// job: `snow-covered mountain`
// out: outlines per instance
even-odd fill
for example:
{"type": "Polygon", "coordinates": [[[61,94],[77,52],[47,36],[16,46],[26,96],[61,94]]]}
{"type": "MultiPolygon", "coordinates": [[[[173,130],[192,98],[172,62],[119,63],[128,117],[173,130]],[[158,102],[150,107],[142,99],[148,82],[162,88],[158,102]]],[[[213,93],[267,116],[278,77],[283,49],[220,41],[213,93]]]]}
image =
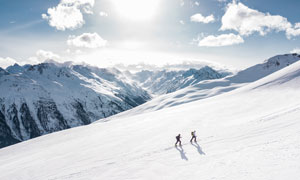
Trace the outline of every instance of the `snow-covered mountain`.
{"type": "Polygon", "coordinates": [[[42,135],[69,128],[88,124],[96,120],[110,116],[132,108],[144,103],[150,99],[153,92],[160,93],[165,93],[172,92],[198,82],[205,79],[213,79],[222,77],[227,73],[220,73],[209,67],[204,67],[198,70],[194,69],[178,71],[154,71],[142,72],[135,74],[128,72],[122,72],[114,68],[103,69],[89,66],[77,65],[73,65],[69,62],[62,64],[57,63],[53,61],[36,65],[27,65],[21,66],[16,64],[5,69],[0,69],[0,128],[4,130],[0,136],[0,148],[21,141],[30,139],[42,135]],[[149,73],[145,80],[145,74],[149,73]]]}
{"type": "MultiPolygon", "coordinates": [[[[4,148],[0,150],[0,180],[35,180],[40,179],[51,180],[58,179],[62,180],[69,179],[104,179],[108,180],[121,179],[153,179],[178,180],[185,179],[196,180],[201,179],[230,180],[234,179],[251,180],[267,180],[298,179],[300,175],[300,143],[299,139],[300,119],[300,62],[296,62],[280,70],[254,82],[247,83],[242,87],[220,95],[152,112],[132,114],[126,117],[113,116],[108,119],[84,126],[54,133],[4,148]],[[174,147],[175,137],[179,132],[182,136],[183,147],[174,147]],[[191,130],[196,130],[198,143],[189,143],[191,130]]],[[[152,106],[157,106],[156,102],[148,101],[153,102],[152,106]]]]}
{"type": "Polygon", "coordinates": [[[198,83],[204,80],[217,79],[222,78],[230,74],[230,72],[221,72],[215,70],[207,66],[198,69],[178,70],[177,71],[173,70],[152,70],[154,71],[146,70],[135,73],[132,77],[135,80],[144,88],[151,92],[153,94],[158,94],[158,95],[170,93],[187,87],[198,83]]]}
{"type": "Polygon", "coordinates": [[[223,78],[210,80],[205,80],[192,84],[192,85],[169,94],[161,95],[152,99],[151,102],[143,104],[136,108],[131,111],[120,113],[119,116],[129,116],[138,113],[154,111],[169,107],[175,106],[198,100],[207,98],[225,93],[246,85],[247,84],[253,82],[273,73],[286,67],[300,60],[300,55],[296,54],[287,54],[283,55],[278,55],[273,57],[266,60],[262,63],[253,66],[240,71],[232,75],[223,78]],[[154,107],[153,104],[157,104],[154,107]]]}
{"type": "Polygon", "coordinates": [[[115,69],[103,69],[79,65],[70,65],[46,63],[35,65],[29,65],[23,66],[15,65],[7,68],[7,70],[0,69],[0,148],[20,141],[27,140],[45,134],[77,126],[89,124],[94,121],[130,109],[143,103],[150,99],[150,95],[144,90],[136,85],[132,80],[128,79],[119,71],[115,69]]]}

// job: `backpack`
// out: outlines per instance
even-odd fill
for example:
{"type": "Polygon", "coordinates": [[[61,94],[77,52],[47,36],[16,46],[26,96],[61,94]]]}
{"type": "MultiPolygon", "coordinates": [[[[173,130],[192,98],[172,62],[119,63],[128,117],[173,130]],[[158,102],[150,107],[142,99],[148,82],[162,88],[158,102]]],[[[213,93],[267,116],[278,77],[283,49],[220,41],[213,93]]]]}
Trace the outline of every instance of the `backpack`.
{"type": "Polygon", "coordinates": [[[194,136],[194,132],[192,130],[191,135],[194,136]]]}

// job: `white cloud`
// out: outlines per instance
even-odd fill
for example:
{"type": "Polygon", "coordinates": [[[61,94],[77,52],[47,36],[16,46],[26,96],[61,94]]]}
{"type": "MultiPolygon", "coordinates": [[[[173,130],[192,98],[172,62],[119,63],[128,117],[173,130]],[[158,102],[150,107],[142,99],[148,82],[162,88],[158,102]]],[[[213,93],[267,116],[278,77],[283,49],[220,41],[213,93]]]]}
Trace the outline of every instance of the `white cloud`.
{"type": "Polygon", "coordinates": [[[61,0],[59,4],[55,7],[51,8],[48,9],[47,14],[42,14],[42,18],[47,20],[50,26],[54,27],[58,30],[62,30],[63,31],[67,29],[72,29],[70,30],[76,29],[82,27],[82,26],[85,22],[83,18],[83,13],[90,14],[92,14],[92,9],[94,5],[94,0],[61,0]]]}
{"type": "Polygon", "coordinates": [[[198,2],[196,0],[194,4],[197,6],[199,6],[201,4],[198,2]]]}
{"type": "Polygon", "coordinates": [[[300,23],[296,23],[293,28],[288,28],[286,31],[286,35],[288,39],[290,39],[294,36],[300,36],[300,23]]]}
{"type": "Polygon", "coordinates": [[[211,35],[206,37],[199,41],[198,46],[213,47],[227,46],[237,44],[244,43],[244,42],[243,38],[239,35],[236,35],[231,33],[229,34],[224,34],[217,36],[215,36],[211,35]]]}
{"type": "Polygon", "coordinates": [[[107,17],[108,15],[109,14],[103,11],[102,11],[98,14],[103,17],[107,17]]]}
{"type": "Polygon", "coordinates": [[[35,54],[35,56],[31,57],[29,57],[27,63],[31,64],[35,64],[43,62],[47,60],[50,60],[61,61],[61,57],[58,55],[50,51],[40,50],[38,50],[35,54]]]}
{"type": "Polygon", "coordinates": [[[60,60],[60,56],[50,51],[40,50],[39,49],[36,53],[36,56],[39,61],[50,60],[60,60]]]}
{"type": "Polygon", "coordinates": [[[186,23],[182,20],[178,21],[180,22],[180,24],[184,25],[186,23]]]}
{"type": "Polygon", "coordinates": [[[14,59],[9,57],[4,58],[0,57],[0,67],[4,68],[4,69],[11,65],[15,64],[16,63],[18,62],[14,59]]]}
{"type": "Polygon", "coordinates": [[[57,30],[61,30],[63,31],[66,29],[71,29],[71,30],[79,28],[84,24],[83,16],[80,10],[73,6],[70,7],[66,6],[58,5],[57,7],[48,9],[48,12],[49,16],[45,15],[47,14],[42,14],[42,18],[45,19],[47,19],[49,21],[49,25],[56,28],[57,30]]]}
{"type": "Polygon", "coordinates": [[[290,28],[292,28],[291,24],[286,18],[279,15],[271,15],[268,13],[263,13],[253,9],[248,8],[248,7],[241,3],[237,3],[234,1],[228,5],[226,11],[222,19],[222,26],[220,30],[234,30],[238,32],[242,35],[247,36],[257,32],[261,35],[265,35],[272,30],[281,31],[285,31],[290,28]]]}
{"type": "Polygon", "coordinates": [[[106,45],[107,41],[103,39],[96,33],[84,33],[78,36],[70,36],[67,42],[68,45],[71,46],[78,47],[91,48],[95,48],[104,47],[106,45]]]}
{"type": "Polygon", "coordinates": [[[211,23],[215,21],[215,19],[213,15],[210,15],[205,17],[199,13],[196,14],[190,17],[190,20],[193,22],[198,22],[207,23],[211,23]]]}
{"type": "Polygon", "coordinates": [[[300,48],[296,48],[294,49],[289,53],[295,53],[300,54],[300,48]]]}

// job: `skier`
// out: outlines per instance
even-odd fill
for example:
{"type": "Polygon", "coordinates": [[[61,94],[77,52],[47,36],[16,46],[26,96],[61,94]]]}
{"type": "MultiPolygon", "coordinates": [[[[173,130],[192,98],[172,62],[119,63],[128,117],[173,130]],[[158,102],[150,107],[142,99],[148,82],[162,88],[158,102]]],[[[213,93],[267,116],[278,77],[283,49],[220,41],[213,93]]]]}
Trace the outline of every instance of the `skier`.
{"type": "Polygon", "coordinates": [[[181,140],[181,135],[179,133],[177,137],[176,135],[176,141],[175,145],[176,147],[178,142],[180,147],[181,145],[182,147],[181,142],[180,138],[181,140]]]}
{"type": "Polygon", "coordinates": [[[197,142],[196,137],[196,131],[192,131],[191,134],[192,137],[190,141],[192,144],[193,138],[195,143],[197,142]]]}

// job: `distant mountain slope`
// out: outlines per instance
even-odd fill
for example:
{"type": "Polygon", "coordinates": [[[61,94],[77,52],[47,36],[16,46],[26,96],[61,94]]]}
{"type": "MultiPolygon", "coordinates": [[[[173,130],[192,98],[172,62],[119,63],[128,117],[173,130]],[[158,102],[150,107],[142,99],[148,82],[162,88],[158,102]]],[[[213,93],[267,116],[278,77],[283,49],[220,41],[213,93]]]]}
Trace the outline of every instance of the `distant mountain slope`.
{"type": "Polygon", "coordinates": [[[236,83],[246,83],[253,82],[268,75],[273,73],[294,63],[300,60],[300,55],[296,54],[286,54],[284,55],[278,55],[270,58],[264,61],[263,63],[255,65],[245,69],[245,70],[240,71],[233,75],[225,77],[225,78],[213,81],[203,81],[194,86],[201,88],[202,89],[210,89],[216,87],[223,86],[227,86],[236,83]]]}
{"type": "MultiPolygon", "coordinates": [[[[291,65],[238,89],[220,95],[158,111],[132,115],[128,117],[111,116],[112,121],[99,121],[92,124],[55,133],[17,144],[0,150],[0,180],[30,180],[34,179],[61,180],[103,179],[107,180],[134,179],[153,180],[151,179],[178,180],[186,179],[193,180],[205,179],[210,180],[269,180],[298,179],[300,175],[300,143],[299,139],[300,119],[300,61],[291,65]],[[174,147],[175,137],[179,132],[182,136],[182,147],[174,147]],[[198,143],[189,143],[191,130],[196,130],[198,143]]],[[[157,106],[156,102],[149,101],[153,106],[157,106]]]]}
{"type": "Polygon", "coordinates": [[[155,71],[145,70],[134,74],[131,78],[137,80],[140,84],[140,85],[149,91],[154,94],[159,94],[157,95],[164,94],[174,92],[178,90],[198,83],[204,80],[219,79],[224,77],[230,74],[229,72],[220,72],[215,70],[207,66],[205,66],[199,69],[177,70],[178,71],[172,70],[159,70],[155,71]]]}
{"type": "Polygon", "coordinates": [[[244,70],[237,72],[236,74],[219,79],[207,80],[201,81],[188,87],[169,94],[162,95],[152,99],[151,101],[133,109],[130,111],[119,114],[119,116],[128,116],[139,113],[154,111],[166,108],[171,107],[190,102],[215,96],[235,89],[244,86],[248,83],[253,82],[264,77],[284,68],[300,60],[300,55],[296,54],[287,54],[285,55],[281,55],[275,56],[267,60],[260,64],[255,65],[244,70]],[[155,106],[152,104],[156,104],[155,106]]]}
{"type": "Polygon", "coordinates": [[[29,66],[23,66],[15,65],[7,68],[7,71],[0,69],[0,127],[1,131],[0,136],[0,148],[16,142],[30,139],[45,134],[77,126],[89,124],[94,121],[130,109],[143,103],[150,99],[150,95],[144,90],[138,87],[124,76],[118,70],[112,69],[103,69],[78,65],[68,66],[50,63],[44,63],[39,65],[29,66]]]}

